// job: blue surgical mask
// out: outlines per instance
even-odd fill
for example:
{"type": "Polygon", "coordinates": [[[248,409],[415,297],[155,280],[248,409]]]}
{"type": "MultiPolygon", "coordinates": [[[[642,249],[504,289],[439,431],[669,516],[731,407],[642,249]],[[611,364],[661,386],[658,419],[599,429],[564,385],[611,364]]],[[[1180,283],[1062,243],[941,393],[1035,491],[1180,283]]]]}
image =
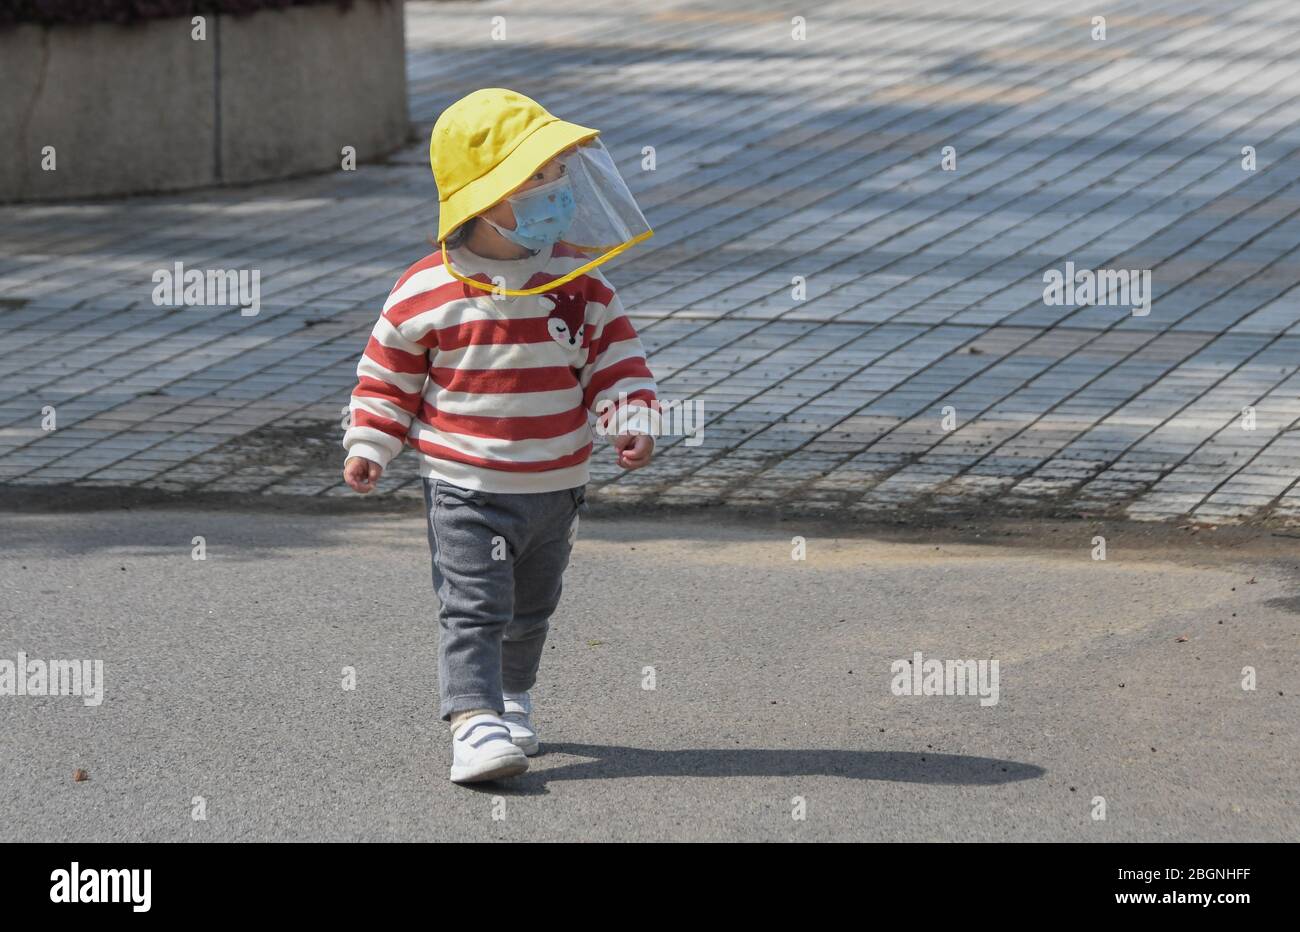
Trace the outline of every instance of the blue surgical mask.
{"type": "Polygon", "coordinates": [[[535,252],[560,240],[572,224],[576,209],[572,188],[568,178],[564,176],[556,180],[511,196],[507,200],[515,216],[516,224],[514,230],[501,227],[484,217],[494,229],[509,241],[535,252]]]}

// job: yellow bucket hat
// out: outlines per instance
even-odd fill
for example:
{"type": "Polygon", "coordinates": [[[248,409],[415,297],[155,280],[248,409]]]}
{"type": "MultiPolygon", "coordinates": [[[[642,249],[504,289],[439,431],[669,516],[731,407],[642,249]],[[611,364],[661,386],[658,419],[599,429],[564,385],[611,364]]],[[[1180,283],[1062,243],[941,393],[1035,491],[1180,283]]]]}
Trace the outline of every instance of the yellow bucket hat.
{"type": "Polygon", "coordinates": [[[531,175],[562,151],[596,137],[600,131],[558,119],[533,100],[509,89],[491,88],[475,91],[451,105],[440,115],[433,128],[430,144],[430,162],[439,193],[439,243],[466,221],[493,206],[526,182],[531,175]]]}

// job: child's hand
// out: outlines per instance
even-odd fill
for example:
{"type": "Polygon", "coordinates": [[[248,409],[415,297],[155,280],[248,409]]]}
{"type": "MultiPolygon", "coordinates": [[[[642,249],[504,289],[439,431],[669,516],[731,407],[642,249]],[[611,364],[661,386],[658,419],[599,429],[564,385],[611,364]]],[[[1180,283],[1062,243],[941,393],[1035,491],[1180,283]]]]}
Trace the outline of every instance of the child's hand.
{"type": "Polygon", "coordinates": [[[366,494],[374,490],[379,479],[383,472],[383,467],[376,463],[363,457],[355,456],[346,460],[343,474],[346,482],[355,492],[366,494]]]}
{"type": "Polygon", "coordinates": [[[613,445],[615,449],[619,465],[626,469],[631,470],[639,468],[648,464],[652,458],[654,446],[654,438],[647,434],[618,434],[613,439],[613,445]]]}

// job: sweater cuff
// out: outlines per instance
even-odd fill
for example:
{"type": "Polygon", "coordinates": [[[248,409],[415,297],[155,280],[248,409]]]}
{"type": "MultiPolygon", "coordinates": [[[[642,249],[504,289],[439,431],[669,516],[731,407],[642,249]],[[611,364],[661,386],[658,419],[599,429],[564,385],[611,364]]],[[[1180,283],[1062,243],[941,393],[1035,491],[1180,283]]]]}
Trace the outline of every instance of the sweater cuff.
{"type": "Polygon", "coordinates": [[[346,458],[361,457],[374,462],[385,468],[394,456],[378,445],[364,441],[355,441],[346,448],[346,458]]]}

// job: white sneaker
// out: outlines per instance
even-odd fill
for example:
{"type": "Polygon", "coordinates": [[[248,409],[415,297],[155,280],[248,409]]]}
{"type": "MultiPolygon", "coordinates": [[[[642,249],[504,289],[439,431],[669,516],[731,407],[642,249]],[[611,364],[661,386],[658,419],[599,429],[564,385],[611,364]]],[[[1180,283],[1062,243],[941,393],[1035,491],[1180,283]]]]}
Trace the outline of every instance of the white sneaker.
{"type": "Polygon", "coordinates": [[[513,743],[507,723],[494,714],[484,713],[470,718],[459,725],[453,736],[453,761],[450,771],[450,781],[461,783],[487,781],[521,774],[528,769],[529,764],[526,755],[513,743]]]}
{"type": "Polygon", "coordinates": [[[540,747],[538,735],[531,721],[532,702],[528,691],[517,693],[503,693],[504,710],[503,719],[506,723],[513,743],[529,757],[538,754],[540,747]]]}

